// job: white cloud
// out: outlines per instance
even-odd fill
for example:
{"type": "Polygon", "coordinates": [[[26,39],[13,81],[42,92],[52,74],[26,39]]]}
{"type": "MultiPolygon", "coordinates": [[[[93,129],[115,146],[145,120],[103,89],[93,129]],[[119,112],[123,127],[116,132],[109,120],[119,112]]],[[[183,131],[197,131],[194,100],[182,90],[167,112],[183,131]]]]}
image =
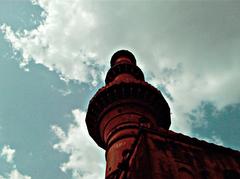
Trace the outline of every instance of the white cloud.
{"type": "Polygon", "coordinates": [[[5,176],[1,175],[0,174],[0,179],[31,179],[31,177],[23,174],[18,171],[17,169],[13,169],[10,173],[5,174],[5,176]]]}
{"type": "Polygon", "coordinates": [[[1,152],[1,156],[5,158],[6,160],[6,162],[11,163],[13,162],[13,159],[16,151],[14,150],[16,149],[12,149],[9,145],[4,145],[1,152]]]}
{"type": "Polygon", "coordinates": [[[239,66],[240,27],[239,23],[240,15],[238,2],[215,2],[181,2],[153,1],[149,2],[145,1],[113,1],[92,1],[88,2],[79,0],[64,1],[52,0],[36,0],[35,4],[40,5],[45,11],[43,15],[45,19],[36,29],[20,32],[13,32],[9,26],[3,25],[1,29],[5,34],[5,38],[9,40],[15,50],[22,52],[23,58],[20,65],[25,68],[31,58],[36,63],[42,64],[50,70],[56,70],[62,78],[95,84],[101,79],[102,73],[98,68],[108,67],[110,55],[117,49],[126,48],[133,51],[137,58],[139,66],[152,77],[150,81],[156,85],[163,84],[174,100],[169,101],[172,112],[172,129],[190,135],[195,121],[190,120],[186,114],[199,106],[203,100],[214,103],[218,109],[230,104],[240,103],[240,85],[236,83],[240,81],[239,66]]]}
{"type": "Polygon", "coordinates": [[[10,173],[7,173],[3,175],[0,175],[0,179],[31,179],[31,177],[26,175],[24,175],[17,170],[19,169],[17,169],[15,164],[13,164],[13,159],[16,152],[16,150],[11,148],[9,145],[4,145],[3,150],[2,148],[1,156],[5,158],[7,163],[11,163],[13,168],[11,172],[10,170],[10,173]]]}
{"type": "Polygon", "coordinates": [[[99,149],[92,139],[90,137],[87,130],[85,122],[85,117],[86,113],[77,109],[72,111],[74,118],[73,124],[71,123],[67,132],[64,132],[59,126],[55,125],[52,126],[52,130],[59,140],[59,143],[55,144],[53,148],[61,152],[69,154],[69,158],[67,162],[63,163],[60,167],[63,172],[71,171],[73,179],[99,179],[104,178],[104,170],[105,168],[104,155],[103,151],[99,149]]]}
{"type": "Polygon", "coordinates": [[[0,179],[31,179],[31,177],[26,175],[21,174],[17,169],[13,169],[9,174],[8,173],[6,177],[4,177],[0,175],[0,179]]]}
{"type": "Polygon", "coordinates": [[[96,84],[100,77],[100,73],[97,74],[95,69],[100,68],[95,59],[94,60],[95,54],[87,47],[90,42],[85,40],[90,38],[92,30],[95,28],[95,21],[91,13],[82,8],[81,2],[76,0],[70,1],[57,1],[55,0],[51,1],[39,0],[41,1],[34,1],[44,8],[46,17],[45,21],[35,29],[31,31],[26,31],[14,33],[9,26],[5,25],[1,26],[2,31],[5,33],[6,37],[11,43],[14,49],[22,52],[23,59],[20,63],[20,67],[25,68],[31,59],[34,59],[35,63],[45,65],[50,71],[54,70],[58,72],[63,80],[77,80],[81,82],[89,82],[94,85],[96,84]],[[88,28],[87,32],[84,28],[88,28]],[[61,20],[57,20],[59,17],[61,20]]]}
{"type": "Polygon", "coordinates": [[[26,175],[21,174],[17,169],[15,169],[11,171],[8,177],[8,179],[31,179],[31,177],[26,175]]]}
{"type": "Polygon", "coordinates": [[[53,85],[51,85],[51,89],[54,91],[58,92],[63,96],[67,96],[71,94],[73,92],[67,87],[64,89],[59,89],[53,85]]]}

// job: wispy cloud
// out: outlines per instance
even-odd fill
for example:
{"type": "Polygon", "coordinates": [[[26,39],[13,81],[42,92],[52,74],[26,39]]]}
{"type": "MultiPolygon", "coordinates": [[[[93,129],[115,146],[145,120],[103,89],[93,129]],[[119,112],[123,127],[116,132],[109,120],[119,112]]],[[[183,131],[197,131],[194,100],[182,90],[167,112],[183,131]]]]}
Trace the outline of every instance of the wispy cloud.
{"type": "Polygon", "coordinates": [[[72,92],[69,88],[63,89],[59,89],[53,85],[51,85],[51,89],[54,91],[60,92],[59,93],[63,96],[67,96],[71,94],[72,92]]]}
{"type": "Polygon", "coordinates": [[[104,178],[104,173],[105,163],[103,158],[104,154],[102,150],[100,150],[90,137],[87,131],[85,120],[84,121],[86,113],[77,109],[72,111],[73,116],[74,120],[70,125],[67,131],[63,131],[63,129],[56,125],[53,125],[51,128],[55,135],[56,135],[60,141],[52,147],[60,152],[68,153],[69,157],[68,161],[62,164],[61,164],[60,168],[63,172],[70,171],[74,179],[99,179],[104,178]]]}
{"type": "Polygon", "coordinates": [[[31,179],[31,177],[29,176],[24,175],[20,173],[17,169],[12,170],[8,175],[7,178],[4,179],[31,179]]]}
{"type": "Polygon", "coordinates": [[[14,151],[16,150],[9,147],[11,146],[7,145],[4,145],[1,152],[1,156],[5,158],[6,160],[6,162],[11,163],[13,162],[13,159],[16,151],[14,151]]]}
{"type": "Polygon", "coordinates": [[[4,159],[5,157],[6,162],[11,164],[13,169],[8,173],[3,174],[5,175],[0,175],[0,179],[31,179],[31,177],[23,174],[18,171],[18,169],[17,169],[15,164],[14,163],[14,159],[13,161],[16,151],[16,150],[12,148],[8,145],[4,145],[2,149],[1,155],[4,159]]]}

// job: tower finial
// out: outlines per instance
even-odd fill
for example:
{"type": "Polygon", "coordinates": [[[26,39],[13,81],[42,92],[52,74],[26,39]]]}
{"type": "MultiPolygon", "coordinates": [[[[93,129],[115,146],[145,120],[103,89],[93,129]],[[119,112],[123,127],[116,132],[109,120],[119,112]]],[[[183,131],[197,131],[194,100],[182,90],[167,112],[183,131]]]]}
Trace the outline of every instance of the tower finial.
{"type": "Polygon", "coordinates": [[[144,81],[144,75],[140,68],[136,65],[136,60],[134,56],[130,51],[126,50],[120,50],[113,54],[113,55],[111,59],[111,67],[106,76],[105,82],[108,84],[111,82],[116,81],[120,81],[120,77],[123,81],[129,81],[130,79],[134,79],[144,81]]]}
{"type": "Polygon", "coordinates": [[[130,51],[126,50],[120,50],[116,52],[115,52],[112,57],[111,60],[111,67],[112,67],[117,64],[120,63],[122,62],[120,61],[123,61],[127,63],[131,63],[135,65],[136,65],[136,61],[135,57],[130,51]]]}

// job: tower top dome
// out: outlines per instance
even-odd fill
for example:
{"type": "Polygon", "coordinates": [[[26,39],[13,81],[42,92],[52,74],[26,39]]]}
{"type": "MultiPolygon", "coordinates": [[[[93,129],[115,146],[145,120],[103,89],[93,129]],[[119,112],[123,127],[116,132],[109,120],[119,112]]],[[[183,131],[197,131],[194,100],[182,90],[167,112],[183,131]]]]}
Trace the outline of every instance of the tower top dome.
{"type": "Polygon", "coordinates": [[[111,67],[112,67],[117,64],[118,64],[119,60],[119,59],[123,59],[127,60],[128,58],[129,62],[130,63],[131,63],[135,65],[136,65],[136,61],[135,57],[130,51],[126,50],[120,50],[116,52],[115,52],[111,58],[110,65],[111,63],[111,67]]]}

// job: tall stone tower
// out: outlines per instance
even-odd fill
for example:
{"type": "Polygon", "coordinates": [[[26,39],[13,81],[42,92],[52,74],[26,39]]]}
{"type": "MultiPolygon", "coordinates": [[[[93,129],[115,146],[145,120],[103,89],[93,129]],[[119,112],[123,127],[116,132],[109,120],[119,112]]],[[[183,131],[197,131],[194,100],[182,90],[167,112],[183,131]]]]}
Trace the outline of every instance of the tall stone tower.
{"type": "Polygon", "coordinates": [[[106,76],[106,85],[98,91],[90,101],[86,118],[87,127],[90,135],[100,147],[106,150],[106,159],[107,163],[106,170],[106,179],[170,179],[174,178],[178,179],[203,178],[217,178],[232,179],[240,176],[240,156],[239,152],[185,136],[168,130],[171,122],[170,115],[170,109],[161,92],[146,82],[145,82],[143,73],[140,68],[136,65],[136,60],[134,56],[131,52],[124,50],[120,50],[113,55],[111,59],[111,67],[106,76]],[[218,160],[221,155],[222,160],[218,160]]]}

